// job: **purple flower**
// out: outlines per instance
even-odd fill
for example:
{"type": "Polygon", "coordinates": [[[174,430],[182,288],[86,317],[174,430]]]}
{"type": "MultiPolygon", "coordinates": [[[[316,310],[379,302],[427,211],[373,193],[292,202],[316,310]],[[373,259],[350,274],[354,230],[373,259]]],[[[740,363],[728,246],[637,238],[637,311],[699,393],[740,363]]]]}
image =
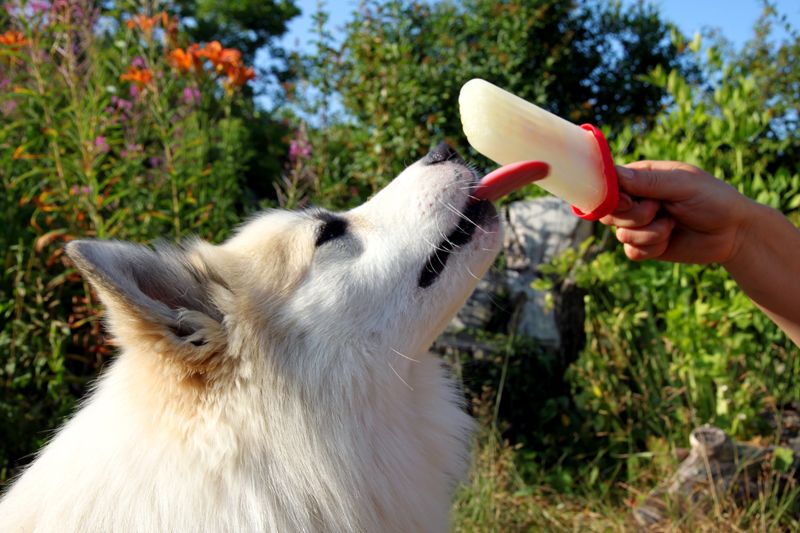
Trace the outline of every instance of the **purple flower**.
{"type": "Polygon", "coordinates": [[[20,10],[20,7],[14,3],[10,2],[3,3],[3,7],[6,12],[9,16],[16,19],[20,10]]]}
{"type": "Polygon", "coordinates": [[[130,87],[129,91],[130,97],[134,100],[138,99],[139,95],[140,96],[141,92],[140,88],[135,84],[131,84],[130,87]]]}
{"type": "Polygon", "coordinates": [[[5,116],[9,115],[15,111],[17,107],[17,102],[13,100],[8,100],[0,104],[0,111],[5,116]]]}
{"type": "Polygon", "coordinates": [[[146,64],[144,59],[140,56],[135,56],[131,62],[131,66],[141,69],[145,68],[146,64]]]}
{"type": "Polygon", "coordinates": [[[200,102],[201,96],[199,89],[195,87],[186,87],[183,91],[183,101],[187,106],[192,106],[200,102]]]}
{"type": "Polygon", "coordinates": [[[294,139],[290,142],[289,153],[289,159],[294,162],[295,161],[308,159],[311,154],[311,147],[307,140],[300,138],[302,139],[294,139]]]}
{"type": "Polygon", "coordinates": [[[91,191],[91,187],[87,186],[83,186],[79,187],[77,185],[73,185],[70,189],[70,194],[75,195],[79,194],[80,193],[87,195],[92,192],[91,191]]]}
{"type": "Polygon", "coordinates": [[[49,2],[33,0],[26,5],[31,9],[34,14],[40,14],[50,10],[51,6],[49,2]]]}
{"type": "Polygon", "coordinates": [[[125,99],[115,96],[111,96],[111,103],[115,106],[117,110],[125,112],[131,112],[133,105],[133,103],[125,99]]]}
{"type": "Polygon", "coordinates": [[[97,136],[94,140],[94,145],[98,153],[107,153],[110,148],[105,137],[103,136],[97,136]]]}
{"type": "Polygon", "coordinates": [[[142,151],[142,146],[137,144],[128,143],[125,148],[120,151],[120,156],[124,158],[128,158],[130,156],[134,156],[142,151]]]}
{"type": "Polygon", "coordinates": [[[151,157],[147,159],[150,167],[152,168],[156,168],[160,167],[162,163],[162,159],[158,157],[154,156],[151,157]]]}

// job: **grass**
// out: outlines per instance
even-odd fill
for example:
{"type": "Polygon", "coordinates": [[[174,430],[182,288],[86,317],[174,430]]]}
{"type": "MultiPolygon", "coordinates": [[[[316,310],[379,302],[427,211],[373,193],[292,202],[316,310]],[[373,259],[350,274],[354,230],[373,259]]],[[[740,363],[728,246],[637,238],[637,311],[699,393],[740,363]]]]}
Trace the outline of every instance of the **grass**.
{"type": "Polygon", "coordinates": [[[781,472],[766,472],[759,483],[762,489],[756,499],[738,505],[731,494],[710,490],[704,504],[691,507],[675,502],[664,502],[664,521],[645,529],[637,523],[632,512],[634,507],[676,470],[679,464],[678,453],[663,441],[651,443],[653,453],[641,455],[651,458],[646,462],[641,460],[639,470],[629,477],[636,483],[578,479],[570,491],[555,490],[551,482],[571,466],[550,467],[547,471],[525,461],[527,456],[523,447],[503,439],[495,424],[494,402],[486,401],[487,396],[473,401],[474,413],[481,423],[481,429],[473,443],[473,462],[469,479],[458,491],[452,508],[453,530],[458,533],[485,532],[589,532],[606,533],[640,531],[663,533],[736,533],[745,532],[766,533],[800,531],[800,487],[791,481],[787,484],[777,482],[781,472]]]}
{"type": "Polygon", "coordinates": [[[560,493],[548,487],[545,474],[530,481],[521,474],[520,448],[500,438],[497,430],[485,429],[476,439],[470,478],[458,491],[453,507],[453,531],[461,533],[476,532],[600,532],[605,533],[639,531],[671,533],[719,532],[724,533],[754,532],[758,533],[799,531],[800,527],[797,510],[798,487],[778,491],[776,483],[756,500],[739,507],[729,495],[719,494],[712,498],[710,508],[704,511],[698,508],[688,510],[675,504],[668,506],[664,522],[645,530],[633,518],[632,507],[655,487],[656,481],[669,474],[678,464],[677,458],[672,461],[670,470],[665,469],[666,464],[645,466],[640,473],[642,481],[635,486],[619,484],[611,487],[600,484],[600,489],[573,493],[560,493]]]}

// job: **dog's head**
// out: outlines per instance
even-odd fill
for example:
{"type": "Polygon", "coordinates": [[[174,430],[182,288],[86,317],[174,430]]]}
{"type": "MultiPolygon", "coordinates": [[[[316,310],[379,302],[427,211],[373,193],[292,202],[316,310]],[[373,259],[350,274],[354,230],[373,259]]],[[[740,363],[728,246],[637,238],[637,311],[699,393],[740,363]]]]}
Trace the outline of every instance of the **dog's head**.
{"type": "Polygon", "coordinates": [[[424,352],[465,300],[500,248],[501,238],[497,213],[489,202],[473,200],[470,194],[478,178],[451,148],[443,144],[403,171],[394,181],[365,204],[341,214],[322,210],[264,212],[244,225],[228,240],[218,247],[198,240],[176,246],[149,247],[114,241],[76,241],[69,244],[66,251],[97,291],[108,309],[110,329],[124,349],[135,348],[158,352],[164,360],[176,360],[192,372],[213,373],[233,362],[246,365],[251,357],[315,358],[308,364],[327,369],[349,354],[369,354],[374,358],[424,352]]]}

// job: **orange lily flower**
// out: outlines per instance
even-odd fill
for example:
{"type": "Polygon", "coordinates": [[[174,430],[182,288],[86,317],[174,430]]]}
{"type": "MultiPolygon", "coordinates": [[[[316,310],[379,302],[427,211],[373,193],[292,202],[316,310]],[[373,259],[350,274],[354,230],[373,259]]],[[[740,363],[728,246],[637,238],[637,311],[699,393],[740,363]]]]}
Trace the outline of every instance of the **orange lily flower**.
{"type": "Polygon", "coordinates": [[[221,51],[218,58],[219,64],[227,70],[229,68],[237,68],[240,66],[241,58],[241,52],[235,49],[226,48],[221,51]]]}
{"type": "Polygon", "coordinates": [[[0,35],[0,44],[12,47],[20,47],[28,44],[29,42],[24,36],[21,32],[13,30],[7,30],[6,32],[0,35]]]}
{"type": "Polygon", "coordinates": [[[208,58],[217,73],[224,73],[232,80],[242,76],[239,72],[241,68],[241,52],[235,49],[229,48],[223,48],[217,40],[209,43],[202,49],[197,52],[197,56],[208,58]]]}
{"type": "Polygon", "coordinates": [[[149,36],[155,26],[159,21],[161,17],[160,16],[148,17],[142,14],[131,17],[126,23],[126,24],[129,29],[140,28],[145,34],[149,36]]]}
{"type": "Polygon", "coordinates": [[[187,72],[192,69],[195,63],[195,59],[192,53],[179,48],[177,48],[169,52],[169,61],[181,72],[187,72]]]}
{"type": "Polygon", "coordinates": [[[213,41],[208,43],[204,46],[196,51],[197,56],[209,59],[215,66],[219,61],[220,54],[222,53],[223,47],[219,41],[213,41]]]}
{"type": "Polygon", "coordinates": [[[177,42],[179,20],[177,16],[170,17],[166,11],[161,12],[161,23],[165,33],[165,39],[168,46],[174,46],[177,42]]]}
{"type": "Polygon", "coordinates": [[[236,88],[240,87],[249,81],[255,78],[255,73],[253,69],[249,67],[238,67],[227,72],[228,78],[227,82],[230,87],[236,88]]]}
{"type": "Polygon", "coordinates": [[[202,57],[200,53],[201,49],[199,44],[193,42],[186,50],[187,54],[189,54],[192,58],[195,71],[200,72],[203,68],[203,61],[202,57]]]}
{"type": "Polygon", "coordinates": [[[152,72],[148,69],[141,69],[131,65],[126,72],[120,76],[120,81],[129,81],[141,88],[151,82],[153,77],[152,72]]]}

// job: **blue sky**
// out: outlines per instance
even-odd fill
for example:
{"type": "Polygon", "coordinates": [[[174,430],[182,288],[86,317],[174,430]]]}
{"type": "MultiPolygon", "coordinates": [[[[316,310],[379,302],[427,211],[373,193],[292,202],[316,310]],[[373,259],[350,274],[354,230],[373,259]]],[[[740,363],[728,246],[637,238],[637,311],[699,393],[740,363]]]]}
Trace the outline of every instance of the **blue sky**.
{"type": "MultiPolygon", "coordinates": [[[[706,28],[717,28],[737,47],[742,46],[752,34],[752,26],[761,11],[761,2],[757,0],[656,0],[654,3],[658,6],[666,19],[673,21],[688,37],[706,28]]],[[[281,42],[290,49],[307,47],[311,26],[311,14],[316,10],[317,0],[298,0],[297,4],[301,9],[303,14],[291,22],[288,33],[281,42]]],[[[326,8],[331,14],[331,22],[334,27],[341,26],[358,5],[356,0],[325,1],[326,8]]],[[[800,0],[772,0],[780,13],[786,15],[796,28],[800,28],[800,0]]],[[[623,0],[623,4],[633,4],[638,0],[623,0]]]]}
{"type": "MultiPolygon", "coordinates": [[[[655,2],[666,19],[675,23],[686,35],[691,36],[696,32],[701,31],[705,28],[719,28],[725,37],[732,41],[735,46],[740,47],[752,36],[752,27],[761,12],[761,2],[757,0],[663,0],[655,2]]],[[[785,15],[795,28],[800,29],[800,0],[772,0],[780,14],[785,15]]]]}
{"type": "MultiPolygon", "coordinates": [[[[665,19],[673,22],[689,39],[697,32],[716,28],[737,48],[742,47],[752,35],[752,27],[761,12],[761,0],[644,0],[658,6],[665,19]]],[[[302,11],[301,15],[290,22],[288,32],[279,42],[288,50],[298,50],[310,51],[313,24],[312,15],[316,9],[318,0],[297,0],[296,3],[302,11]]],[[[359,4],[359,0],[329,0],[323,2],[330,15],[329,23],[334,35],[341,33],[334,30],[342,27],[359,4]]],[[[800,30],[800,0],[770,0],[776,7],[779,13],[786,16],[795,28],[800,30]]],[[[266,108],[271,108],[271,97],[264,94],[257,99],[266,108]]],[[[636,4],[639,0],[621,0],[626,5],[636,4]]],[[[786,34],[778,33],[779,37],[786,34]]]]}

